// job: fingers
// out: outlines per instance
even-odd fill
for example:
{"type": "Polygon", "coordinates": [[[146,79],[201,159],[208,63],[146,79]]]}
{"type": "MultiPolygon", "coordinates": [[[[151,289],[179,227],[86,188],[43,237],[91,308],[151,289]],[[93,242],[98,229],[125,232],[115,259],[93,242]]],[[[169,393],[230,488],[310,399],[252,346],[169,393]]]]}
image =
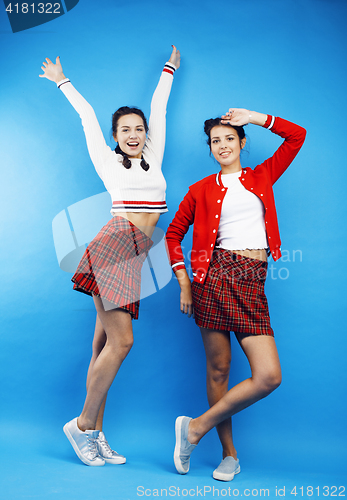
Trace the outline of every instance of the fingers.
{"type": "Polygon", "coordinates": [[[225,125],[231,125],[233,117],[232,116],[232,112],[227,112],[226,115],[222,115],[221,118],[221,123],[225,125]]]}
{"type": "Polygon", "coordinates": [[[224,124],[231,124],[231,121],[233,118],[234,109],[230,108],[228,112],[224,115],[221,116],[221,122],[224,124]]]}
{"type": "Polygon", "coordinates": [[[44,62],[43,60],[43,66],[41,66],[41,69],[44,71],[48,68],[49,64],[53,64],[51,60],[50,62],[50,59],[46,58],[44,62]]]}
{"type": "Polygon", "coordinates": [[[188,317],[193,317],[194,315],[193,304],[181,304],[181,312],[188,315],[188,317]]]}
{"type": "Polygon", "coordinates": [[[222,117],[230,118],[233,114],[235,111],[235,109],[234,108],[230,108],[226,113],[225,115],[222,115],[222,117]]]}
{"type": "Polygon", "coordinates": [[[179,68],[180,64],[180,51],[178,50],[177,49],[175,45],[172,45],[172,52],[169,61],[175,65],[177,69],[179,68]]]}
{"type": "Polygon", "coordinates": [[[250,113],[247,109],[239,108],[230,108],[228,112],[224,115],[221,116],[221,123],[225,125],[238,126],[243,126],[248,124],[250,120],[250,113]]]}
{"type": "MultiPolygon", "coordinates": [[[[54,63],[48,58],[47,58],[42,62],[44,63],[42,63],[45,68],[49,66],[50,64],[54,65],[54,63]]],[[[60,58],[59,55],[56,59],[56,64],[60,63],[60,58]]]]}
{"type": "Polygon", "coordinates": [[[43,72],[43,75],[38,75],[41,77],[45,77],[50,80],[55,81],[56,77],[62,73],[62,69],[59,56],[58,55],[54,64],[47,56],[43,62],[41,68],[43,72]]]}

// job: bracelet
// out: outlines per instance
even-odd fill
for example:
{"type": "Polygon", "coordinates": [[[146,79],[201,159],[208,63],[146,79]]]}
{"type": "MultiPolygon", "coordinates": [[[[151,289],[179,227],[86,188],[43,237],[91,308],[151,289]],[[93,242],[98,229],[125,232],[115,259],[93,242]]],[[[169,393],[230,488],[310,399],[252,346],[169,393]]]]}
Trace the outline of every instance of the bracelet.
{"type": "Polygon", "coordinates": [[[251,113],[249,113],[249,117],[248,124],[250,123],[251,119],[251,113]]]}

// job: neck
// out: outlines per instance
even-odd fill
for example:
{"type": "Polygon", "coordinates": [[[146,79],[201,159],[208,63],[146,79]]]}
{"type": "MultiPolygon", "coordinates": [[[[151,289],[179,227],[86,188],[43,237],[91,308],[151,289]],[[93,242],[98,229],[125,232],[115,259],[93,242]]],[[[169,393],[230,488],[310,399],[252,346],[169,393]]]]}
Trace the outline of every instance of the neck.
{"type": "Polygon", "coordinates": [[[226,165],[220,165],[221,167],[221,171],[222,175],[234,173],[238,172],[242,170],[242,167],[240,163],[236,164],[235,166],[235,164],[224,166],[226,165]]]}

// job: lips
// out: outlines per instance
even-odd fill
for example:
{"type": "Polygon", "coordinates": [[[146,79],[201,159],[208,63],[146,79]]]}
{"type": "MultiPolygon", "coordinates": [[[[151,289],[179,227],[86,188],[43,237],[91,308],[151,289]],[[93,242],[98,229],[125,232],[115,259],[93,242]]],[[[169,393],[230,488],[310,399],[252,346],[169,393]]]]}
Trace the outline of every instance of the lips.
{"type": "Polygon", "coordinates": [[[128,146],[131,148],[137,148],[139,146],[139,142],[128,142],[127,145],[128,146]]]}
{"type": "Polygon", "coordinates": [[[225,157],[229,156],[231,152],[229,151],[224,151],[220,153],[221,158],[222,157],[225,157]]]}

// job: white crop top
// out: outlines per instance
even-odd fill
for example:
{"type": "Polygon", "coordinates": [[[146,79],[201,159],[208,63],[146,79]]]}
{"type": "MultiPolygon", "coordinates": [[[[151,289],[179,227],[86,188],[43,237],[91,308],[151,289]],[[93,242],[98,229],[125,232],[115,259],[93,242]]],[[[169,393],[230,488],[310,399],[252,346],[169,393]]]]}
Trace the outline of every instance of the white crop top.
{"type": "Polygon", "coordinates": [[[68,79],[63,80],[57,84],[72,105],[79,114],[81,118],[90,157],[97,172],[111,196],[112,202],[111,215],[121,212],[132,212],[163,213],[168,211],[165,199],[166,182],[161,169],[165,146],[166,124],[166,108],[173,80],[173,74],[176,68],[173,64],[168,62],[165,66],[151,101],[151,112],[148,125],[149,129],[142,155],[150,167],[146,172],[140,165],[141,159],[131,159],[131,168],[127,169],[123,165],[123,156],[118,154],[107,145],[93,109],[90,105],[73,86],[68,79]]]}
{"type": "Polygon", "coordinates": [[[257,196],[246,189],[239,180],[242,171],[234,173],[221,175],[221,179],[224,186],[228,188],[225,196],[223,202],[216,242],[217,246],[230,250],[263,249],[268,247],[264,217],[264,207],[262,202],[257,196]]]}

